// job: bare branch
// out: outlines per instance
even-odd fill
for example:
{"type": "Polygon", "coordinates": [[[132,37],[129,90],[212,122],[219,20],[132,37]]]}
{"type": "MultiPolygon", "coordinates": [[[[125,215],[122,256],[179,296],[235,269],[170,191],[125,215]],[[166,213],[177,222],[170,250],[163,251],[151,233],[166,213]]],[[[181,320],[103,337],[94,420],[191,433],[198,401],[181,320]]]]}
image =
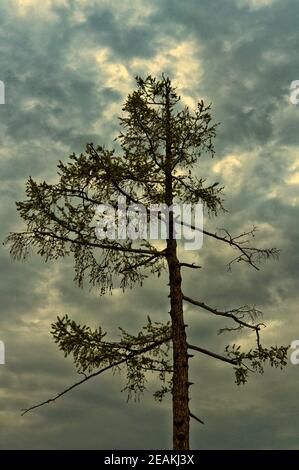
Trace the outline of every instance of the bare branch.
{"type": "Polygon", "coordinates": [[[254,261],[254,255],[256,255],[258,262],[264,259],[267,259],[271,257],[279,257],[279,250],[275,248],[265,249],[260,249],[248,246],[241,246],[245,243],[248,243],[248,240],[238,241],[241,237],[251,234],[253,235],[257,229],[255,226],[251,231],[243,233],[237,236],[233,237],[224,229],[220,229],[224,231],[229,235],[224,236],[220,236],[219,234],[210,232],[199,227],[194,226],[193,224],[189,224],[183,221],[179,221],[181,225],[191,229],[191,230],[198,231],[210,237],[222,242],[226,243],[232,247],[237,249],[241,254],[232,260],[229,264],[229,270],[234,262],[245,261],[258,271],[259,268],[254,261]]]}
{"type": "Polygon", "coordinates": [[[112,369],[120,365],[125,363],[136,356],[145,353],[158,346],[167,342],[171,339],[171,335],[162,340],[157,341],[146,347],[132,353],[128,355],[120,360],[110,364],[108,366],[104,367],[96,372],[89,375],[85,375],[84,379],[80,380],[81,381],[75,383],[63,391],[58,394],[54,397],[44,401],[38,404],[22,410],[22,416],[29,412],[42,406],[56,401],[58,399],[80,385],[93,378],[108,370],[112,369]]]}
{"type": "Polygon", "coordinates": [[[189,410],[189,413],[190,417],[202,424],[205,424],[201,419],[196,416],[191,412],[189,410]]]}
{"type": "Polygon", "coordinates": [[[208,306],[208,305],[203,302],[197,301],[191,298],[184,295],[183,294],[183,299],[188,302],[192,304],[200,307],[208,311],[209,311],[215,315],[231,318],[232,319],[236,322],[244,327],[250,328],[256,331],[256,330],[260,330],[259,325],[253,325],[243,321],[239,318],[233,313],[231,312],[238,312],[238,309],[231,310],[227,311],[220,311],[208,306]]]}
{"type": "Polygon", "coordinates": [[[183,262],[181,263],[180,264],[181,267],[186,267],[196,269],[200,269],[201,267],[202,266],[196,265],[194,264],[196,263],[190,263],[192,264],[183,262]]]}
{"type": "MultiPolygon", "coordinates": [[[[209,306],[203,302],[197,301],[184,295],[183,294],[183,299],[194,305],[198,306],[216,315],[225,317],[230,318],[240,325],[240,329],[244,327],[249,328],[255,331],[256,337],[256,341],[259,350],[261,348],[260,337],[260,333],[261,325],[265,327],[265,323],[252,324],[242,321],[237,315],[239,312],[243,317],[245,313],[252,314],[261,313],[253,307],[250,311],[250,309],[244,310],[244,306],[239,308],[226,311],[220,311],[209,306]]],[[[229,330],[229,328],[225,328],[224,330],[229,330]]]]}
{"type": "Polygon", "coordinates": [[[204,354],[222,361],[225,362],[229,363],[233,365],[236,365],[237,363],[235,360],[227,358],[227,357],[219,355],[219,354],[212,352],[200,347],[188,344],[188,349],[189,349],[200,352],[204,354]]]}

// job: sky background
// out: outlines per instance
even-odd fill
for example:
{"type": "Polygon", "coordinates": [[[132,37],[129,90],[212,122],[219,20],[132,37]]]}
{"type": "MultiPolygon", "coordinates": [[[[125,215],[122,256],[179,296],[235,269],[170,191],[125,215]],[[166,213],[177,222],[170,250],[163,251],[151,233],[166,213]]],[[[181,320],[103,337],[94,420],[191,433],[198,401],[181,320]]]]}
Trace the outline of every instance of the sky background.
{"type": "MultiPolygon", "coordinates": [[[[299,337],[298,303],[299,189],[299,107],[290,102],[290,83],[298,78],[299,0],[150,0],[113,0],[9,0],[0,4],[0,78],[6,85],[6,104],[0,106],[1,241],[10,232],[23,228],[13,202],[24,199],[25,183],[30,174],[35,180],[55,182],[57,160],[66,161],[69,154],[83,151],[87,142],[110,145],[119,128],[117,118],[126,95],[135,88],[134,76],[167,73],[174,80],[184,103],[192,107],[201,99],[212,103],[214,121],[220,121],[214,159],[202,161],[202,175],[210,182],[219,181],[225,185],[227,215],[217,220],[205,218],[205,227],[209,230],[224,226],[236,234],[255,224],[260,228],[255,241],[257,246],[275,246],[281,249],[280,260],[266,263],[259,272],[241,263],[228,274],[226,264],[235,254],[213,241],[204,239],[203,249],[188,256],[203,266],[203,270],[185,273],[184,294],[200,298],[215,307],[226,308],[252,303],[264,312],[263,345],[288,344],[299,337]]],[[[121,376],[108,374],[89,382],[53,404],[21,417],[20,409],[51,397],[78,379],[71,360],[64,358],[50,336],[50,327],[57,315],[67,314],[77,321],[100,326],[115,336],[119,325],[134,333],[146,322],[146,314],[154,320],[168,320],[168,295],[165,277],[147,280],[143,287],[122,294],[118,289],[110,296],[100,297],[96,290],[78,289],[73,282],[72,260],[46,263],[34,254],[26,263],[11,262],[7,248],[1,247],[0,339],[6,344],[6,365],[0,365],[0,449],[159,449],[171,447],[171,404],[168,399],[157,405],[152,396],[155,386],[152,380],[140,403],[126,403],[126,395],[120,392],[125,382],[121,376]]],[[[190,364],[192,411],[205,421],[205,426],[191,421],[191,448],[199,449],[299,449],[299,367],[291,364],[283,371],[267,369],[264,375],[251,376],[245,386],[236,387],[230,365],[197,355],[190,364]]],[[[226,344],[236,342],[248,348],[252,343],[252,335],[217,335],[218,328],[228,323],[216,321],[205,312],[187,305],[185,314],[192,343],[222,353],[226,344]]]]}

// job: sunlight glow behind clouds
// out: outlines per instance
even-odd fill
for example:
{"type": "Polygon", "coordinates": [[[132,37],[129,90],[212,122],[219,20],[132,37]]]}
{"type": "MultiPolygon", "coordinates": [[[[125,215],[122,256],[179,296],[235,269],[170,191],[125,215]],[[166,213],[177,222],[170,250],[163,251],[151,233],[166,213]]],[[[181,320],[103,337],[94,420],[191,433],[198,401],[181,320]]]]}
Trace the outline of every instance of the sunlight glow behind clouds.
{"type": "Polygon", "coordinates": [[[67,6],[69,0],[42,0],[44,1],[36,0],[13,0],[16,10],[17,14],[21,16],[31,15],[33,14],[50,17],[51,11],[53,6],[67,6]]]}
{"type": "Polygon", "coordinates": [[[240,6],[248,6],[251,8],[249,9],[256,10],[261,9],[266,7],[270,7],[282,0],[237,0],[237,4],[240,6]]]}

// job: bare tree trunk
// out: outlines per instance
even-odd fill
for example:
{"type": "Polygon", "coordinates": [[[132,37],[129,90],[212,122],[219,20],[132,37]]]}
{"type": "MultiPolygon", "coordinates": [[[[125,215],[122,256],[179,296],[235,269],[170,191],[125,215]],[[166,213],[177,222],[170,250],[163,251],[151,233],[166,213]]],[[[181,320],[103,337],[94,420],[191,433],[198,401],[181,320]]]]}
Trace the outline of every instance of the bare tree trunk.
{"type": "Polygon", "coordinates": [[[173,358],[173,384],[172,395],[173,417],[173,449],[178,450],[189,450],[189,408],[188,404],[189,400],[188,365],[188,353],[186,335],[183,314],[183,304],[181,286],[181,280],[180,265],[176,255],[176,240],[169,240],[169,254],[168,259],[171,309],[170,312],[172,324],[173,358]]]}
{"type": "Polygon", "coordinates": [[[177,244],[174,229],[173,213],[171,207],[173,203],[173,192],[172,169],[173,162],[172,145],[171,112],[170,95],[171,89],[170,82],[166,85],[165,107],[166,135],[165,176],[165,201],[169,209],[169,221],[167,247],[167,260],[169,272],[170,298],[171,307],[170,311],[172,327],[173,361],[173,381],[172,394],[173,428],[173,449],[178,450],[189,450],[189,444],[189,395],[188,390],[189,386],[188,377],[188,354],[187,343],[183,313],[183,302],[181,286],[181,278],[180,265],[177,255],[177,244]]]}

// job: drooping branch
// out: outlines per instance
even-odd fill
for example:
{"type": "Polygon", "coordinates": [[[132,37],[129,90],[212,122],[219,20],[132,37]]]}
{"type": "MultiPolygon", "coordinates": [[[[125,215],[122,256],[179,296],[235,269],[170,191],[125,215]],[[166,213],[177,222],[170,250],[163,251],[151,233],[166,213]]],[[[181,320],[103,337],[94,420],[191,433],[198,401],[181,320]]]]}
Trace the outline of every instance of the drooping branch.
{"type": "Polygon", "coordinates": [[[146,353],[166,343],[171,340],[171,334],[162,339],[153,342],[145,347],[129,352],[131,353],[126,354],[120,359],[111,363],[97,371],[91,374],[87,375],[81,380],[75,383],[53,397],[30,407],[22,410],[22,416],[29,412],[33,410],[41,407],[47,404],[54,402],[58,399],[72,390],[78,387],[86,382],[91,379],[98,376],[103,373],[109,370],[114,369],[132,360],[136,357],[146,353]]]}
{"type": "Polygon", "coordinates": [[[34,405],[26,409],[22,409],[22,416],[31,411],[38,408],[55,401],[75,388],[106,371],[118,366],[126,362],[127,358],[120,360],[103,368],[96,372],[86,376],[81,380],[75,383],[61,392],[55,396],[36,405],[34,405]]]}
{"type": "Polygon", "coordinates": [[[165,250],[159,251],[147,250],[136,248],[137,249],[124,247],[119,244],[115,243],[108,244],[102,243],[97,243],[86,240],[74,239],[64,236],[60,236],[48,231],[33,230],[28,232],[10,233],[7,237],[5,243],[9,243],[15,241],[17,235],[22,236],[33,235],[40,235],[62,241],[89,247],[122,252],[133,253],[144,255],[147,255],[152,257],[165,256],[165,250]]]}

